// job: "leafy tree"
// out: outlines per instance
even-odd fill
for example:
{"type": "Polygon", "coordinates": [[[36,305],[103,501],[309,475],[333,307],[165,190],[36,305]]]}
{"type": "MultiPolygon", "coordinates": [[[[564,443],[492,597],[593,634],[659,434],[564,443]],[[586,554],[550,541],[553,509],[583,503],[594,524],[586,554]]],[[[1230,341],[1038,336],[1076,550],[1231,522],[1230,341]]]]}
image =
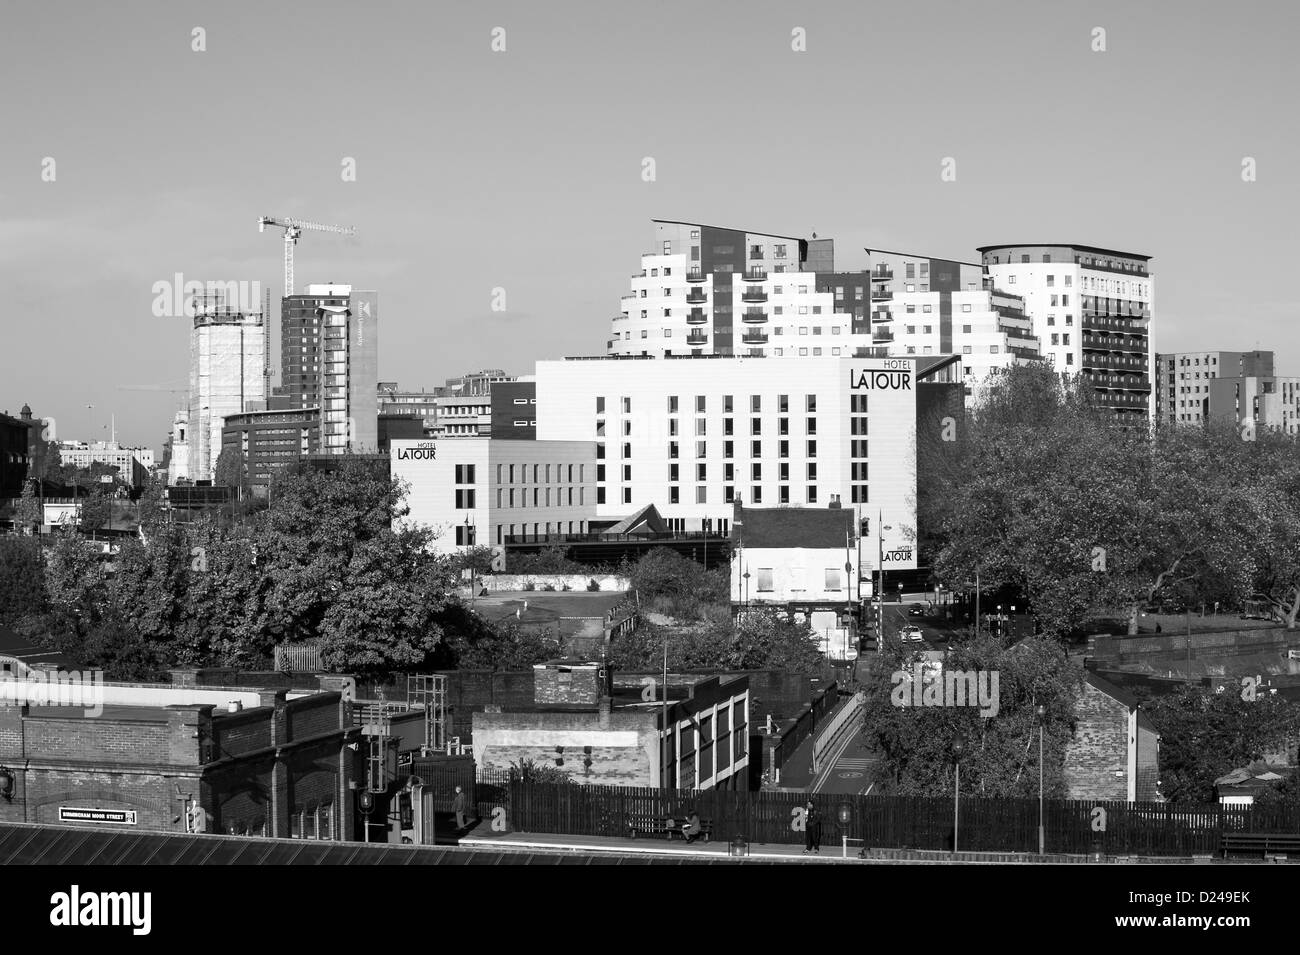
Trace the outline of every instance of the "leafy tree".
{"type": "Polygon", "coordinates": [[[23,617],[42,615],[48,608],[48,598],[40,543],[32,538],[0,537],[0,626],[14,627],[23,617]]]}
{"type": "Polygon", "coordinates": [[[1160,733],[1160,769],[1163,794],[1173,803],[1199,805],[1215,802],[1214,780],[1264,757],[1267,752],[1284,747],[1300,728],[1300,710],[1293,704],[1268,694],[1249,701],[1230,688],[1215,694],[1197,687],[1185,687],[1182,691],[1157,698],[1143,707],[1160,733]]]}
{"type": "Polygon", "coordinates": [[[44,521],[44,515],[40,500],[36,494],[36,481],[29,480],[24,482],[20,499],[14,514],[14,521],[15,527],[21,529],[22,533],[29,534],[39,530],[44,521]]]}
{"type": "Polygon", "coordinates": [[[825,662],[811,630],[807,625],[787,621],[774,611],[756,611],[744,615],[738,623],[706,624],[700,626],[666,628],[644,621],[632,632],[611,645],[609,662],[622,670],[657,670],[662,666],[665,642],[667,646],[669,667],[675,669],[741,670],[748,669],[778,669],[807,673],[819,672],[825,662]]]}
{"type": "Polygon", "coordinates": [[[471,570],[477,579],[494,573],[493,564],[492,548],[485,546],[476,546],[459,551],[449,558],[450,568],[457,580],[462,579],[462,571],[471,570]]]}
{"type": "Polygon", "coordinates": [[[476,634],[456,633],[450,640],[450,648],[454,652],[457,669],[481,669],[497,671],[529,670],[533,665],[555,658],[559,649],[555,643],[533,628],[522,627],[512,623],[485,626],[476,634]]]}
{"type": "Polygon", "coordinates": [[[242,488],[244,484],[244,468],[243,455],[237,448],[227,447],[220,452],[215,466],[214,481],[215,485],[231,488],[242,488]]]}
{"type": "Polygon", "coordinates": [[[79,523],[82,532],[93,536],[98,531],[109,523],[111,516],[112,498],[101,486],[96,485],[87,496],[81,498],[79,523]]]}
{"type": "Polygon", "coordinates": [[[46,572],[46,584],[52,609],[68,614],[88,617],[98,617],[110,605],[110,596],[104,564],[100,554],[86,545],[86,539],[74,530],[65,530],[58,535],[47,557],[46,572]]]}
{"type": "MultiPolygon", "coordinates": [[[[870,668],[865,683],[864,729],[871,748],[880,756],[880,780],[886,792],[908,795],[950,795],[953,788],[953,740],[962,739],[966,748],[961,761],[962,791],[989,796],[1029,796],[1038,794],[1037,750],[1038,722],[1034,709],[1040,703],[1049,709],[1044,725],[1044,788],[1048,796],[1062,796],[1066,790],[1062,770],[1064,749],[1071,737],[1073,704],[1080,691],[1081,669],[1070,663],[1059,643],[1038,637],[1008,649],[988,634],[969,645],[953,649],[942,664],[945,671],[972,671],[998,675],[995,716],[982,717],[978,706],[913,705],[913,684],[922,655],[897,644],[887,645],[879,665],[870,668]]],[[[922,687],[934,678],[922,675],[922,687]]],[[[993,690],[991,678],[983,685],[993,690]]]]}
{"type": "Polygon", "coordinates": [[[558,544],[546,545],[539,554],[515,554],[508,557],[507,572],[511,574],[557,575],[583,573],[590,569],[568,557],[568,548],[558,544]]]}
{"type": "Polygon", "coordinates": [[[704,617],[704,606],[728,606],[730,599],[729,567],[724,565],[707,571],[702,565],[668,548],[655,548],[644,555],[630,570],[629,585],[641,601],[674,616],[689,618],[704,617]]]}

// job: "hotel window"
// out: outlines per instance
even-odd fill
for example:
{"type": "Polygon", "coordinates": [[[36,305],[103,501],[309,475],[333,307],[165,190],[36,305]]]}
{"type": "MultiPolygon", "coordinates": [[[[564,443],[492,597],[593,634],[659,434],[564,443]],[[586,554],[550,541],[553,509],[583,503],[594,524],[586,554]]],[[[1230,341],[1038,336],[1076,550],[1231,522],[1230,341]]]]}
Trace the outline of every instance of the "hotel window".
{"type": "Polygon", "coordinates": [[[809,350],[805,347],[798,348],[798,354],[801,356],[807,356],[809,350]]]}
{"type": "Polygon", "coordinates": [[[679,401],[678,396],[668,396],[668,414],[677,414],[679,410],[679,401]]]}
{"type": "Polygon", "coordinates": [[[668,458],[678,458],[679,454],[678,453],[679,448],[678,446],[678,442],[674,441],[670,441],[668,447],[668,458]]]}
{"type": "Polygon", "coordinates": [[[473,546],[475,543],[475,533],[476,529],[473,525],[468,526],[464,524],[457,524],[455,537],[457,546],[473,546]]]}
{"type": "Polygon", "coordinates": [[[475,490],[471,489],[461,489],[459,488],[455,490],[455,508],[458,510],[475,508],[475,490]]]}
{"type": "Polygon", "coordinates": [[[695,445],[696,451],[696,458],[705,458],[707,455],[707,445],[705,441],[696,441],[695,445]]]}
{"type": "Polygon", "coordinates": [[[751,497],[750,502],[754,504],[762,504],[762,491],[761,486],[756,485],[751,487],[751,497]]]}
{"type": "Polygon", "coordinates": [[[1064,287],[1072,287],[1072,276],[1066,275],[1064,278],[1064,287]]]}
{"type": "Polygon", "coordinates": [[[751,480],[756,481],[762,481],[762,465],[758,462],[751,463],[751,480]]]}
{"type": "MultiPolygon", "coordinates": [[[[927,304],[923,306],[923,313],[928,314],[932,313],[932,306],[927,304]]],[[[969,306],[966,306],[965,310],[969,311],[969,306]]]]}
{"type": "Polygon", "coordinates": [[[914,284],[906,284],[906,292],[911,293],[915,293],[916,289],[914,284]]]}
{"type": "Polygon", "coordinates": [[[968,324],[964,324],[962,327],[963,334],[972,334],[972,325],[968,324]]]}
{"type": "MultiPolygon", "coordinates": [[[[632,445],[629,443],[622,443],[622,458],[626,459],[631,457],[631,451],[632,445]]],[[[533,480],[536,480],[535,475],[533,480]]]]}
{"type": "Polygon", "coordinates": [[[621,398],[622,404],[622,412],[628,415],[631,411],[630,397],[625,396],[621,398]]]}
{"type": "Polygon", "coordinates": [[[761,420],[763,419],[756,417],[751,418],[751,435],[758,435],[762,433],[761,420]]]}
{"type": "Polygon", "coordinates": [[[787,414],[789,409],[789,396],[784,394],[778,396],[778,405],[777,409],[779,414],[787,414]]]}
{"type": "Polygon", "coordinates": [[[778,259],[782,259],[786,258],[786,250],[787,248],[786,244],[774,244],[774,258],[778,259]]]}
{"type": "Polygon", "coordinates": [[[915,314],[915,305],[911,304],[905,305],[906,314],[915,314]]]}
{"type": "Polygon", "coordinates": [[[1066,354],[1066,365],[1074,365],[1074,354],[1066,354]]]}
{"type": "Polygon", "coordinates": [[[1049,273],[1046,277],[1046,286],[1049,288],[1054,287],[1055,276],[1049,273]]]}
{"type": "Polygon", "coordinates": [[[971,312],[971,304],[962,304],[962,312],[967,313],[971,312]]]}
{"type": "Polygon", "coordinates": [[[729,482],[734,481],[734,465],[730,463],[726,463],[724,466],[724,481],[729,482]]]}
{"type": "Polygon", "coordinates": [[[606,489],[604,486],[600,486],[596,489],[597,497],[597,504],[602,504],[606,503],[606,489]]]}
{"type": "Polygon", "coordinates": [[[914,335],[916,332],[916,325],[907,325],[906,328],[906,335],[914,335]]]}
{"type": "Polygon", "coordinates": [[[817,433],[817,419],[814,417],[808,417],[806,420],[806,434],[813,435],[817,433]]]}
{"type": "Polygon", "coordinates": [[[789,487],[786,485],[780,485],[778,488],[778,503],[783,504],[788,504],[790,501],[789,487]]]}
{"type": "Polygon", "coordinates": [[[669,465],[669,481],[676,483],[679,479],[679,465],[674,463],[669,465]]]}
{"type": "Polygon", "coordinates": [[[673,484],[669,489],[669,504],[675,504],[680,503],[679,494],[679,487],[673,484]]]}
{"type": "Polygon", "coordinates": [[[751,457],[756,458],[762,458],[762,443],[759,439],[751,442],[751,457]]]}
{"type": "Polygon", "coordinates": [[[864,417],[853,417],[851,420],[851,434],[856,435],[864,435],[868,434],[868,418],[864,417]]]}
{"type": "Polygon", "coordinates": [[[602,443],[598,443],[596,446],[596,455],[595,455],[597,459],[605,459],[605,445],[602,443]]]}
{"type": "Polygon", "coordinates": [[[756,585],[758,592],[773,592],[774,587],[773,582],[773,568],[759,568],[757,572],[756,585]]]}
{"type": "Polygon", "coordinates": [[[724,441],[723,446],[723,454],[724,458],[730,458],[734,457],[734,442],[730,441],[724,441]]]}
{"type": "Polygon", "coordinates": [[[705,482],[707,479],[707,465],[704,463],[697,463],[696,468],[696,482],[705,482]]]}
{"type": "Polygon", "coordinates": [[[787,435],[789,432],[789,418],[783,417],[778,419],[778,435],[787,435]]]}
{"type": "MultiPolygon", "coordinates": [[[[814,305],[812,308],[812,314],[817,315],[821,314],[821,306],[814,305]]],[[[816,334],[820,334],[820,330],[815,330],[814,333],[816,334]]]]}
{"type": "Polygon", "coordinates": [[[1059,337],[1060,337],[1058,333],[1053,333],[1051,336],[1051,343],[1054,347],[1059,345],[1059,337]]]}
{"type": "Polygon", "coordinates": [[[625,487],[623,490],[623,504],[632,504],[632,493],[631,488],[625,487]]]}
{"type": "Polygon", "coordinates": [[[916,269],[915,263],[909,262],[905,264],[905,278],[915,278],[916,276],[915,267],[916,269]]]}
{"type": "Polygon", "coordinates": [[[778,442],[778,458],[789,458],[789,440],[783,440],[778,442]]]}
{"type": "Polygon", "coordinates": [[[696,487],[696,504],[703,504],[707,503],[707,492],[706,487],[702,486],[696,487]]]}
{"type": "Polygon", "coordinates": [[[817,457],[817,444],[816,440],[808,440],[806,443],[806,457],[811,459],[817,457]]]}
{"type": "Polygon", "coordinates": [[[679,423],[677,419],[671,418],[669,421],[669,436],[677,436],[679,432],[679,423]]]}
{"type": "Polygon", "coordinates": [[[923,333],[927,335],[932,334],[932,325],[924,325],[923,328],[923,333]]]}
{"type": "Polygon", "coordinates": [[[690,255],[691,261],[700,261],[700,246],[694,244],[691,248],[690,255]]]}
{"type": "Polygon", "coordinates": [[[753,395],[750,403],[751,409],[751,413],[761,413],[761,396],[753,395]]]}
{"type": "Polygon", "coordinates": [[[706,418],[697,418],[695,423],[696,425],[695,433],[698,435],[706,435],[706,418]]]}
{"type": "Polygon", "coordinates": [[[868,396],[864,394],[856,394],[851,396],[851,412],[861,414],[868,413],[868,396]]]}
{"type": "Polygon", "coordinates": [[[630,436],[631,432],[631,424],[630,420],[624,420],[622,424],[622,432],[624,436],[630,436]]]}
{"type": "Polygon", "coordinates": [[[732,435],[734,432],[734,419],[729,417],[723,419],[724,435],[732,435]]]}
{"type": "Polygon", "coordinates": [[[799,294],[807,294],[808,290],[808,286],[804,285],[800,285],[798,289],[799,294]]]}
{"type": "Polygon", "coordinates": [[[999,354],[999,345],[990,345],[990,354],[999,354]]]}
{"type": "Polygon", "coordinates": [[[788,462],[781,462],[778,467],[778,481],[785,482],[789,481],[789,466],[788,462]]]}
{"type": "Polygon", "coordinates": [[[1016,284],[1016,276],[1011,274],[1008,278],[1008,284],[1016,284]]]}
{"type": "Polygon", "coordinates": [[[1047,326],[1055,326],[1055,315],[1047,315],[1047,326]]]}

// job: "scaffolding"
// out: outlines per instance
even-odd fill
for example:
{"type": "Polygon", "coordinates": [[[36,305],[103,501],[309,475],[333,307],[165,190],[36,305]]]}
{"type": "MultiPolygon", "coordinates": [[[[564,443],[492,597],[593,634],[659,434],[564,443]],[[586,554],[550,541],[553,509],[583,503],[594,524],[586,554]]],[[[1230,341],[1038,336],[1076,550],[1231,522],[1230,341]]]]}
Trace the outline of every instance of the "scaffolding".
{"type": "Polygon", "coordinates": [[[444,675],[432,674],[408,674],[407,696],[412,709],[424,709],[425,737],[425,750],[440,752],[448,746],[446,715],[447,679],[444,675]]]}

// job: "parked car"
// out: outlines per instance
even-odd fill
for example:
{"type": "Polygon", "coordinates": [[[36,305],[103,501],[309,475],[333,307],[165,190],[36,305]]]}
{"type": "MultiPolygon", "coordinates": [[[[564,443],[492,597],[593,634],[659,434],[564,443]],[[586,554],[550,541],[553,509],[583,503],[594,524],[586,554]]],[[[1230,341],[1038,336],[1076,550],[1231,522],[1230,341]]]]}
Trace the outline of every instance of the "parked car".
{"type": "Polygon", "coordinates": [[[924,638],[923,631],[918,627],[910,625],[904,627],[899,630],[899,636],[902,641],[907,642],[922,642],[924,638]]]}

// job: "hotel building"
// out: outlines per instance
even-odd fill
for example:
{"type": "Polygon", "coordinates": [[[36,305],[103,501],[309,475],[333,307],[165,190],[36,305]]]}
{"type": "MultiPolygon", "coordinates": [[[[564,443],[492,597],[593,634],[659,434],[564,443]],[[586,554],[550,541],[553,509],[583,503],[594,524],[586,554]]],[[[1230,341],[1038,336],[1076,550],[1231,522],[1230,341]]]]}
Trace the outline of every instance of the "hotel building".
{"type": "Polygon", "coordinates": [[[1154,413],[1152,336],[1153,284],[1148,265],[1149,256],[1072,244],[1020,244],[979,247],[993,289],[1021,297],[1045,358],[1064,375],[1077,376],[1092,389],[1101,406],[1122,415],[1151,417],[1154,413]]]}

